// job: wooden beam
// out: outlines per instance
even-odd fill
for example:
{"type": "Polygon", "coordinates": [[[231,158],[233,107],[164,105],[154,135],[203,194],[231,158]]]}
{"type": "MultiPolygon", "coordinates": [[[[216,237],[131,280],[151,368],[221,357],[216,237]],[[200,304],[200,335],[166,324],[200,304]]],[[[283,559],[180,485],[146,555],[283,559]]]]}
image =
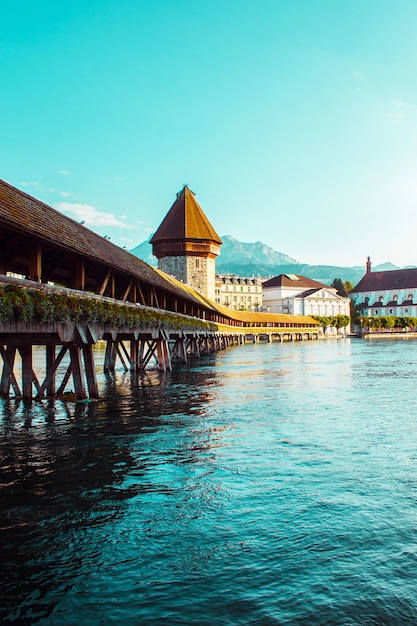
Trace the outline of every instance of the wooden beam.
{"type": "MultiPolygon", "coordinates": [[[[47,346],[47,375],[45,379],[39,389],[36,397],[42,398],[44,394],[45,389],[46,391],[47,389],[48,395],[55,395],[55,382],[56,372],[63,358],[69,349],[69,345],[63,345],[57,357],[55,359],[55,347],[51,350],[52,346],[47,346]]],[[[62,393],[63,389],[62,390],[58,393],[62,393]]],[[[69,380],[69,374],[68,377],[69,380]]]]}
{"type": "MultiPolygon", "coordinates": [[[[122,297],[122,301],[126,301],[129,294],[132,289],[134,282],[134,281],[135,280],[131,279],[126,290],[125,291],[122,297]]],[[[133,301],[134,303],[134,300],[133,301]]]]}
{"type": "Polygon", "coordinates": [[[157,308],[160,308],[159,305],[158,297],[157,292],[155,287],[153,285],[152,289],[152,292],[154,300],[155,303],[157,308]]]}
{"type": "Polygon", "coordinates": [[[88,391],[90,398],[98,398],[98,385],[95,366],[94,359],[93,348],[94,347],[90,344],[82,346],[87,383],[88,391]]]}
{"type": "Polygon", "coordinates": [[[29,247],[29,273],[28,277],[29,279],[37,282],[41,282],[42,272],[42,264],[41,243],[38,241],[34,241],[29,247]]]}
{"type": "Polygon", "coordinates": [[[74,273],[74,286],[76,290],[85,291],[85,258],[77,258],[75,262],[74,273]]]}
{"type": "Polygon", "coordinates": [[[137,288],[138,289],[141,299],[141,304],[146,305],[146,300],[139,281],[136,282],[137,288]]]}
{"type": "Polygon", "coordinates": [[[76,395],[78,399],[85,399],[87,396],[85,384],[83,376],[81,357],[81,350],[80,346],[76,345],[71,345],[69,349],[71,360],[73,378],[75,395],[76,395]]]}
{"type": "Polygon", "coordinates": [[[7,348],[0,344],[0,353],[3,360],[3,369],[0,384],[0,394],[5,396],[9,395],[10,385],[12,385],[15,395],[20,398],[22,395],[14,374],[14,366],[16,351],[16,347],[12,346],[7,346],[7,348]]]}
{"type": "Polygon", "coordinates": [[[104,293],[106,289],[112,273],[112,270],[113,269],[109,268],[104,279],[102,284],[98,292],[98,294],[102,296],[104,293]]]}

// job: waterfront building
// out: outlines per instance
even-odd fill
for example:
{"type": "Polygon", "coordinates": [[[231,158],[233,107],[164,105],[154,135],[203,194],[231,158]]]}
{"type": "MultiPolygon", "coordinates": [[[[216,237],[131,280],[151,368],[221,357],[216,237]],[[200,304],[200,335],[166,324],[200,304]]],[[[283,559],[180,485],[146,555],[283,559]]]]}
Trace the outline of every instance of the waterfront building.
{"type": "Polygon", "coordinates": [[[233,275],[217,275],[215,282],[215,302],[233,310],[262,311],[262,278],[243,278],[233,275]]]}
{"type": "Polygon", "coordinates": [[[336,289],[314,280],[300,275],[290,274],[281,274],[263,283],[263,310],[275,313],[282,313],[294,315],[310,315],[328,317],[343,315],[350,316],[350,297],[339,296],[336,289]]]}
{"type": "Polygon", "coordinates": [[[167,274],[171,275],[214,302],[215,298],[215,259],[219,254],[222,241],[212,226],[195,198],[195,194],[185,185],[181,191],[177,193],[176,200],[150,241],[153,247],[153,254],[158,258],[158,268],[167,274]]]}
{"type": "Polygon", "coordinates": [[[368,256],[365,275],[349,294],[362,316],[382,316],[417,317],[417,268],[372,272],[370,258],[368,256]]]}

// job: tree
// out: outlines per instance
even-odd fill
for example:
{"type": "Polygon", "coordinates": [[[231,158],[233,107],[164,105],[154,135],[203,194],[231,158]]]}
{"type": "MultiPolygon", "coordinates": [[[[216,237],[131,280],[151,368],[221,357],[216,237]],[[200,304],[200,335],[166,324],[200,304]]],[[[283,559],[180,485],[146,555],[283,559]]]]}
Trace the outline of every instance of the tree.
{"type": "Polygon", "coordinates": [[[334,325],[339,329],[340,328],[346,328],[350,323],[350,317],[346,315],[337,315],[335,321],[334,325]]]}
{"type": "Polygon", "coordinates": [[[343,281],[339,278],[335,278],[332,283],[331,287],[337,290],[338,295],[343,296],[341,297],[346,297],[347,295],[343,281]]]}
{"type": "Polygon", "coordinates": [[[391,329],[394,327],[395,323],[395,317],[393,316],[382,316],[379,318],[381,323],[381,327],[385,329],[391,329]]]}

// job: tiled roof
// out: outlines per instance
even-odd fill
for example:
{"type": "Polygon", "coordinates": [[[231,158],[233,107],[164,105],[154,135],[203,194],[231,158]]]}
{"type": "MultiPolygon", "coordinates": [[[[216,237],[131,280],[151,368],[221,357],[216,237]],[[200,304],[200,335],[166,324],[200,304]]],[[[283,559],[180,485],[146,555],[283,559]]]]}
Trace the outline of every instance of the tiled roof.
{"type": "Polygon", "coordinates": [[[356,293],[378,291],[390,290],[413,289],[417,288],[417,268],[413,268],[409,269],[393,270],[388,271],[370,272],[365,275],[350,293],[356,293]]]}
{"type": "Polygon", "coordinates": [[[263,283],[263,288],[282,287],[289,287],[300,288],[304,290],[312,288],[318,289],[319,288],[327,287],[329,286],[316,281],[300,275],[286,274],[281,274],[263,283]]]}
{"type": "Polygon", "coordinates": [[[320,290],[318,289],[312,288],[314,289],[309,289],[293,297],[298,298],[307,298],[307,297],[312,295],[318,291],[320,290]]]}
{"type": "Polygon", "coordinates": [[[177,194],[176,200],[150,241],[153,244],[162,240],[183,240],[187,239],[211,241],[221,245],[222,241],[208,220],[195,198],[195,194],[186,186],[177,194]]]}

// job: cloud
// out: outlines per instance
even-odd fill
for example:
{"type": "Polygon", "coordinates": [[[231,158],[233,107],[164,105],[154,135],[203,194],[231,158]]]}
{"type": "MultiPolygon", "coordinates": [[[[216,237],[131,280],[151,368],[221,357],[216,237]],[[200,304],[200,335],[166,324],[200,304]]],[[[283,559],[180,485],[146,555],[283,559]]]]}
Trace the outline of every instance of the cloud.
{"type": "Polygon", "coordinates": [[[124,237],[120,237],[119,240],[124,243],[132,244],[135,243],[136,240],[131,238],[124,237]]]}
{"type": "Polygon", "coordinates": [[[59,195],[65,198],[67,198],[71,196],[72,194],[69,192],[68,192],[63,191],[59,192],[59,195]]]}
{"type": "Polygon", "coordinates": [[[416,106],[409,102],[398,99],[392,99],[387,102],[387,109],[385,113],[385,118],[392,120],[404,120],[409,119],[412,112],[416,110],[416,106]]]}
{"type": "Polygon", "coordinates": [[[393,101],[392,99],[392,104],[395,108],[399,109],[410,110],[415,110],[416,107],[412,104],[408,102],[403,101],[399,99],[394,99],[393,101]]]}
{"type": "Polygon", "coordinates": [[[42,192],[55,193],[56,193],[55,189],[46,187],[42,184],[38,182],[35,181],[31,183],[31,186],[35,188],[35,190],[42,192]]]}
{"type": "Polygon", "coordinates": [[[57,204],[56,205],[57,210],[75,217],[78,221],[84,221],[86,225],[97,227],[106,226],[122,228],[133,228],[132,226],[125,222],[126,216],[122,216],[118,217],[111,213],[107,213],[99,211],[92,205],[62,202],[57,204]]]}
{"type": "Polygon", "coordinates": [[[66,176],[70,175],[70,172],[66,170],[59,170],[59,173],[63,175],[67,175],[66,176]]]}

